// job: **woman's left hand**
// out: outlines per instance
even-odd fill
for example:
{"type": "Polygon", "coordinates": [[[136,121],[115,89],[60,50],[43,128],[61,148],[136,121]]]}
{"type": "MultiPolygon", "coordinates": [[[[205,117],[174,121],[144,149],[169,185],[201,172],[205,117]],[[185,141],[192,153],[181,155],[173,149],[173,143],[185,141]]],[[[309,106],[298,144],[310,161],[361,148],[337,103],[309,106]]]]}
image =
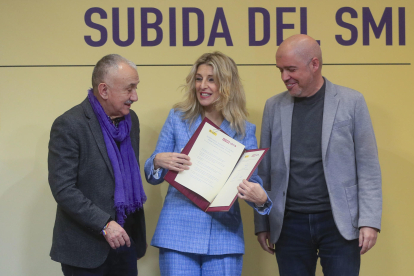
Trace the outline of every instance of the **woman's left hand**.
{"type": "Polygon", "coordinates": [[[261,186],[260,184],[247,181],[248,180],[243,180],[238,187],[238,197],[253,203],[259,206],[265,204],[267,200],[267,196],[264,190],[261,186]]]}

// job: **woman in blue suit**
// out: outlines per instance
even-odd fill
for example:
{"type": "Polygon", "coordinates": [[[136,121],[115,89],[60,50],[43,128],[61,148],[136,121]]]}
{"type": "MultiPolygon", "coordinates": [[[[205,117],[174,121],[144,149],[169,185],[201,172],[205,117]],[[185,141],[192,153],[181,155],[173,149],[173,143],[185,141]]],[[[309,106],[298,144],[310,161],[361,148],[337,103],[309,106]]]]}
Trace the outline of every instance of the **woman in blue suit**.
{"type": "MultiPolygon", "coordinates": [[[[160,184],[168,170],[180,171],[190,169],[191,163],[189,156],[180,153],[205,116],[221,128],[227,134],[245,145],[246,149],[253,149],[257,148],[254,125],[246,121],[247,115],[245,95],[235,62],[230,58],[219,52],[203,54],[192,67],[191,71],[186,80],[186,93],[184,101],[174,105],[160,133],[155,151],[145,163],[145,173],[148,182],[152,184],[160,184]]],[[[186,275],[192,276],[225,275],[232,276],[241,275],[244,250],[243,231],[239,205],[237,200],[228,212],[216,212],[206,213],[200,209],[173,187],[169,186],[165,200],[151,244],[160,250],[159,259],[161,276],[186,275]]],[[[261,214],[269,214],[272,203],[261,186],[262,182],[255,171],[249,181],[244,180],[238,187],[239,192],[238,197],[245,200],[261,214]]]]}

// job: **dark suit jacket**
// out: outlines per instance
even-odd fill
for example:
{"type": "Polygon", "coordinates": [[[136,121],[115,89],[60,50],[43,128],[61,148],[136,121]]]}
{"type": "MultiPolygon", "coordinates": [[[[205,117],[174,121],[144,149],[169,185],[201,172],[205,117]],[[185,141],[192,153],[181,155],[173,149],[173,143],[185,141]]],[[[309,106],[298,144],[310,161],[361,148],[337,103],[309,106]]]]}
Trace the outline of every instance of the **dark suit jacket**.
{"type": "MultiPolygon", "coordinates": [[[[101,127],[87,98],[81,104],[74,107],[56,119],[52,127],[50,136],[48,162],[49,174],[49,182],[52,193],[57,203],[56,219],[53,234],[53,240],[50,255],[53,260],[69,265],[86,268],[94,268],[100,266],[107,257],[110,247],[100,232],[110,218],[115,218],[114,200],[114,177],[112,167],[107,152],[101,127]]],[[[144,212],[142,208],[134,216],[135,223],[130,234],[136,246],[138,257],[142,257],[146,250],[146,237],[144,212]]],[[[132,127],[130,135],[132,144],[137,160],[139,160],[139,123],[137,115],[131,110],[132,127]]]]}

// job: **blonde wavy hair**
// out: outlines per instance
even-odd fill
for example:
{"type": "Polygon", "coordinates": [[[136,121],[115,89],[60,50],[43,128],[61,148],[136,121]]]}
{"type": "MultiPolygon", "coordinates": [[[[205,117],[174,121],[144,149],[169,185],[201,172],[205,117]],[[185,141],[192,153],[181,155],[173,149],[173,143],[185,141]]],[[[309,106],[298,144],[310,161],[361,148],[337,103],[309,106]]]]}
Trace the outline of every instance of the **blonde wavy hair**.
{"type": "Polygon", "coordinates": [[[186,85],[183,86],[183,90],[185,91],[184,100],[174,105],[174,109],[183,112],[182,119],[187,120],[192,124],[200,114],[204,116],[204,110],[197,98],[195,84],[198,67],[203,64],[209,65],[213,67],[213,73],[214,79],[219,88],[219,97],[214,104],[217,111],[220,111],[225,119],[229,122],[231,127],[238,135],[245,136],[245,124],[248,114],[246,107],[246,101],[244,89],[239,76],[237,67],[235,62],[229,57],[220,52],[204,53],[193,65],[189,74],[186,79],[186,85]]]}

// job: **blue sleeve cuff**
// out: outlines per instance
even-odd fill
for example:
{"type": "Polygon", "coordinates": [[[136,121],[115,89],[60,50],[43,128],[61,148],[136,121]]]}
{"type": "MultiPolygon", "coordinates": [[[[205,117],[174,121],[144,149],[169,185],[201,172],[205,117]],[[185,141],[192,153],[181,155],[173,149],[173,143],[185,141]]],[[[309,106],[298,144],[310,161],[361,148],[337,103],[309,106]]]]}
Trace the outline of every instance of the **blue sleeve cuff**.
{"type": "Polygon", "coordinates": [[[151,177],[157,180],[159,180],[160,179],[162,174],[163,168],[154,169],[154,165],[152,163],[151,167],[148,177],[149,180],[151,177]]]}
{"type": "Polygon", "coordinates": [[[273,205],[273,204],[268,195],[267,200],[263,207],[257,207],[255,203],[253,207],[257,212],[258,214],[263,215],[267,215],[269,214],[271,209],[273,205]]]}

